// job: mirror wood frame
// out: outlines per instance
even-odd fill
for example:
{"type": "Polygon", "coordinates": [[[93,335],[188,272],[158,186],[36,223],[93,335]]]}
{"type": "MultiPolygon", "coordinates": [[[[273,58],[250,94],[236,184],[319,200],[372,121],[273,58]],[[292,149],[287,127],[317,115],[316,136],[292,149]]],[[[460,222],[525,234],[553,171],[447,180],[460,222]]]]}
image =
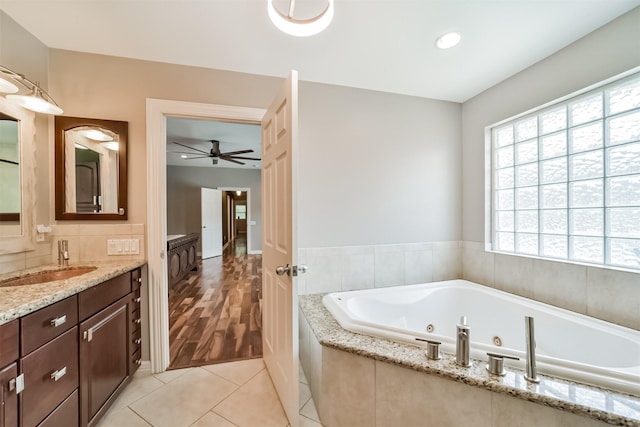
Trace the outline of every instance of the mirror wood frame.
{"type": "Polygon", "coordinates": [[[127,167],[128,122],[63,116],[55,116],[55,220],[128,220],[127,167]],[[65,212],[66,201],[65,196],[65,179],[66,175],[65,164],[65,131],[81,126],[98,126],[109,130],[119,135],[118,165],[118,209],[124,208],[124,214],[99,212],[92,213],[65,212]]]}

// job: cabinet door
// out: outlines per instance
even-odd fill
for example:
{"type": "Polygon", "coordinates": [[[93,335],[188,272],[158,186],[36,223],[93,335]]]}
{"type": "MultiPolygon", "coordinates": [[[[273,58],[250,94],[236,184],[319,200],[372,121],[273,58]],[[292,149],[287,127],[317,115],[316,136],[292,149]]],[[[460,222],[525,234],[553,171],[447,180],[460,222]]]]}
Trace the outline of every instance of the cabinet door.
{"type": "Polygon", "coordinates": [[[17,374],[17,363],[13,363],[0,371],[0,399],[1,403],[0,410],[0,427],[18,427],[18,399],[15,389],[9,390],[12,388],[9,384],[11,380],[16,378],[17,374]]]}
{"type": "Polygon", "coordinates": [[[130,297],[126,296],[80,324],[80,412],[81,426],[87,426],[121,384],[127,378],[128,358],[128,333],[127,329],[128,317],[128,302],[130,297]]]}

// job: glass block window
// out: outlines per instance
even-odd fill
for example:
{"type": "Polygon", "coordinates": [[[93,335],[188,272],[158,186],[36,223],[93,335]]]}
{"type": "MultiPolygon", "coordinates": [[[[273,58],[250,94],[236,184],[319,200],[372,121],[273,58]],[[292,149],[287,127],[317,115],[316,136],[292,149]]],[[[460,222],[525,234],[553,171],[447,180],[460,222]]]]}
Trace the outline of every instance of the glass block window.
{"type": "Polygon", "coordinates": [[[492,204],[493,250],[512,253],[640,270],[640,72],[570,99],[492,127],[492,204]]]}

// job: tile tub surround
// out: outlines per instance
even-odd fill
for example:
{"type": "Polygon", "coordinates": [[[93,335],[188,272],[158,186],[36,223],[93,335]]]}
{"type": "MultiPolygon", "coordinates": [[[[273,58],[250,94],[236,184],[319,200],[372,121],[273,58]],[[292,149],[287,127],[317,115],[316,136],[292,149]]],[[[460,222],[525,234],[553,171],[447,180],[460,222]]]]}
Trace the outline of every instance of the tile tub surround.
{"type": "MultiPolygon", "coordinates": [[[[80,266],[96,266],[96,270],[69,279],[37,284],[12,287],[0,287],[0,324],[3,324],[73,295],[107,280],[144,265],[147,261],[141,260],[129,260],[125,261],[101,262],[90,262],[79,264],[70,263],[69,267],[80,266]]],[[[0,281],[48,270],[56,270],[58,265],[45,265],[10,273],[0,275],[0,281]]]]}
{"type": "Polygon", "coordinates": [[[444,353],[441,361],[430,361],[426,359],[423,348],[352,333],[341,328],[322,303],[322,295],[300,296],[300,349],[301,359],[321,420],[328,425],[347,425],[347,412],[360,410],[363,415],[375,420],[361,425],[383,425],[388,416],[407,417],[407,425],[411,425],[412,416],[425,411],[425,407],[432,407],[431,415],[440,412],[446,421],[455,416],[456,422],[466,422],[460,395],[475,409],[475,425],[500,426],[508,418],[527,414],[526,425],[605,425],[640,426],[640,397],[632,396],[542,375],[540,385],[531,385],[522,378],[523,372],[508,368],[506,377],[490,377],[485,369],[486,361],[475,360],[471,369],[461,368],[455,365],[453,355],[444,353]],[[365,394],[357,396],[358,406],[341,412],[339,406],[348,406],[354,400],[347,397],[357,392],[365,394]],[[392,378],[402,378],[407,385],[407,392],[402,395],[402,389],[392,378]],[[443,397],[434,405],[429,404],[436,394],[443,397]],[[338,374],[340,381],[332,381],[338,374]],[[417,405],[408,405],[413,399],[417,405]]]}
{"type": "Polygon", "coordinates": [[[399,244],[329,247],[300,248],[298,252],[298,263],[307,265],[309,269],[306,274],[298,276],[299,294],[312,294],[403,285],[461,278],[462,269],[460,241],[444,241],[442,242],[426,242],[399,244]]]}

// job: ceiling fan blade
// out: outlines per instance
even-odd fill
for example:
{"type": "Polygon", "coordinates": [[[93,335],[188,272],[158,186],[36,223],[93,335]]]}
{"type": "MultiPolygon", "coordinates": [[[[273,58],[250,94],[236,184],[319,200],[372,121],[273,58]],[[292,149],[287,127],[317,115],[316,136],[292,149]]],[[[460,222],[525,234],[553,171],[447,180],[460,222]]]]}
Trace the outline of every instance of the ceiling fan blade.
{"type": "Polygon", "coordinates": [[[205,151],[195,148],[189,146],[184,144],[179,143],[174,141],[173,143],[184,147],[189,149],[197,151],[208,155],[209,153],[205,151]]]}
{"type": "Polygon", "coordinates": [[[229,156],[229,158],[237,159],[248,160],[260,161],[262,159],[258,158],[252,158],[240,156],[229,156]]]}
{"type": "Polygon", "coordinates": [[[210,156],[196,156],[198,157],[193,157],[185,158],[185,160],[198,159],[206,158],[210,158],[210,156]]]}
{"type": "Polygon", "coordinates": [[[166,152],[169,154],[181,154],[192,155],[197,154],[192,152],[187,152],[171,151],[166,152]]]}
{"type": "Polygon", "coordinates": [[[239,154],[244,154],[249,153],[254,151],[252,149],[248,149],[246,150],[242,150],[230,152],[220,153],[219,156],[231,156],[239,154]]]}
{"type": "Polygon", "coordinates": [[[242,165],[246,164],[245,163],[238,161],[228,157],[220,157],[221,160],[223,160],[231,162],[242,165]]]}

